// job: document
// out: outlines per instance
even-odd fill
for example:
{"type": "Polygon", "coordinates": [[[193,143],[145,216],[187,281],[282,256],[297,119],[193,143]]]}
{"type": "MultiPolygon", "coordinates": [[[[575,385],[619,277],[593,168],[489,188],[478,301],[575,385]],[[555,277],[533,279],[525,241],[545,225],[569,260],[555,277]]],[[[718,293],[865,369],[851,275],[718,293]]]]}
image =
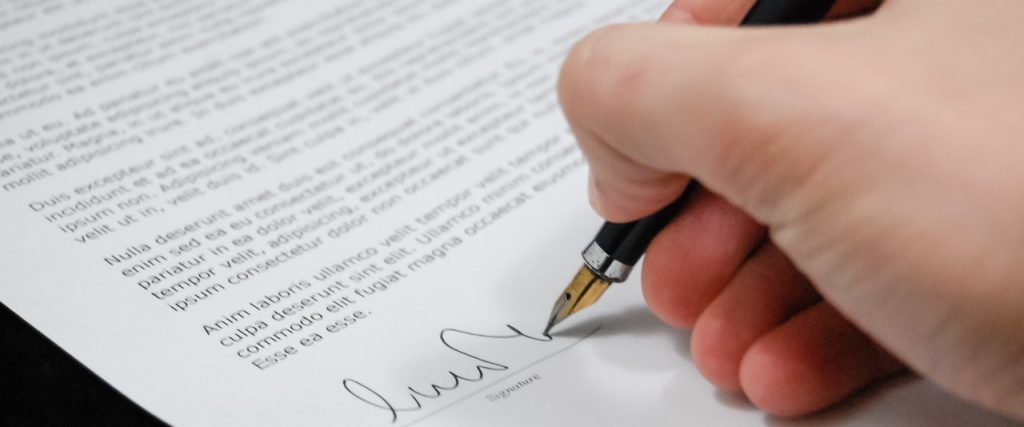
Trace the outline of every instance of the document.
{"type": "MultiPolygon", "coordinates": [[[[580,265],[579,251],[601,222],[585,200],[586,165],[560,112],[554,91],[559,67],[572,43],[599,25],[654,19],[667,3],[662,0],[371,0],[329,1],[231,0],[44,0],[0,3],[0,300],[133,401],[170,424],[192,426],[303,426],[740,425],[786,424],[705,383],[689,359],[688,334],[664,326],[645,309],[635,280],[614,286],[601,303],[561,325],[553,338],[541,334],[554,298],[580,265]]],[[[829,425],[1010,425],[1008,421],[966,405],[920,380],[906,379],[869,391],[850,403],[794,424],[829,425]]]]}

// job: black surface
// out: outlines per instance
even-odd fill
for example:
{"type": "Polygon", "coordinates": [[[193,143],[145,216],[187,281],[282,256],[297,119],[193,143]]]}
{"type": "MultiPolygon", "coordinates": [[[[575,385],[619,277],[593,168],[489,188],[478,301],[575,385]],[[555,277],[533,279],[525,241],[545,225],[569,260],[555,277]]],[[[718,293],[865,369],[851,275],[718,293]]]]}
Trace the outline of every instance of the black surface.
{"type": "Polygon", "coordinates": [[[165,425],[114,389],[33,328],[4,305],[0,304],[0,393],[0,426],[161,426],[165,425]]]}

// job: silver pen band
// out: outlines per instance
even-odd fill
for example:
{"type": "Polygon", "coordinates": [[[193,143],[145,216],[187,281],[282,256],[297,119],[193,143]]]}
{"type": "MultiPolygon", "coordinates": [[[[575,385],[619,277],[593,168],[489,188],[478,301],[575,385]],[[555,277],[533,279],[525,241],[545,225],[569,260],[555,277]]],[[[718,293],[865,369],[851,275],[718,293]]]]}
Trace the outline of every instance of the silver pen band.
{"type": "Polygon", "coordinates": [[[595,242],[590,243],[582,252],[582,256],[585,263],[592,271],[610,282],[622,282],[627,278],[633,266],[621,262],[614,259],[602,248],[595,242]]]}

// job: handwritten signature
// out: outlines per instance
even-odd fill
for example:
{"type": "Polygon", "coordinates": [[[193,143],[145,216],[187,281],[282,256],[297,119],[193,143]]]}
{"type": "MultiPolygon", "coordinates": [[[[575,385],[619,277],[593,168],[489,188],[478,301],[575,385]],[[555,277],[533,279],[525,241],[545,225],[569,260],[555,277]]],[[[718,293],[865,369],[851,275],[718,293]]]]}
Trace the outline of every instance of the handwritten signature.
{"type": "Polygon", "coordinates": [[[491,339],[509,339],[526,338],[534,341],[547,342],[553,341],[550,336],[535,337],[526,334],[511,325],[505,325],[514,334],[506,335],[487,335],[449,328],[442,330],[439,335],[441,341],[448,349],[465,356],[478,362],[468,373],[447,372],[449,380],[443,384],[429,384],[424,391],[411,386],[407,387],[408,392],[409,404],[402,406],[395,405],[395,400],[387,397],[369,386],[355,379],[347,378],[342,381],[343,388],[355,398],[370,406],[380,409],[390,414],[392,423],[397,422],[399,412],[406,412],[417,411],[423,408],[423,399],[435,399],[440,397],[446,392],[454,390],[463,384],[482,381],[485,377],[485,372],[497,372],[509,370],[509,366],[493,360],[488,360],[460,349],[449,343],[449,337],[453,335],[461,335],[491,339]]]}

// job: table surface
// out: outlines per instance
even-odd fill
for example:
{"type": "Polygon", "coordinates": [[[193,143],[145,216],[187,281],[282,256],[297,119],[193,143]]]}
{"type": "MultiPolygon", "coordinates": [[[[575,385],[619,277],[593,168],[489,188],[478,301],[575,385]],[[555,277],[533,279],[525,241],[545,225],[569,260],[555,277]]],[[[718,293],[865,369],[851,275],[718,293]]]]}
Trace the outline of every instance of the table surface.
{"type": "Polygon", "coordinates": [[[161,426],[165,425],[91,372],[5,306],[0,303],[0,403],[0,425],[23,426],[60,425],[150,426],[161,426]]]}

